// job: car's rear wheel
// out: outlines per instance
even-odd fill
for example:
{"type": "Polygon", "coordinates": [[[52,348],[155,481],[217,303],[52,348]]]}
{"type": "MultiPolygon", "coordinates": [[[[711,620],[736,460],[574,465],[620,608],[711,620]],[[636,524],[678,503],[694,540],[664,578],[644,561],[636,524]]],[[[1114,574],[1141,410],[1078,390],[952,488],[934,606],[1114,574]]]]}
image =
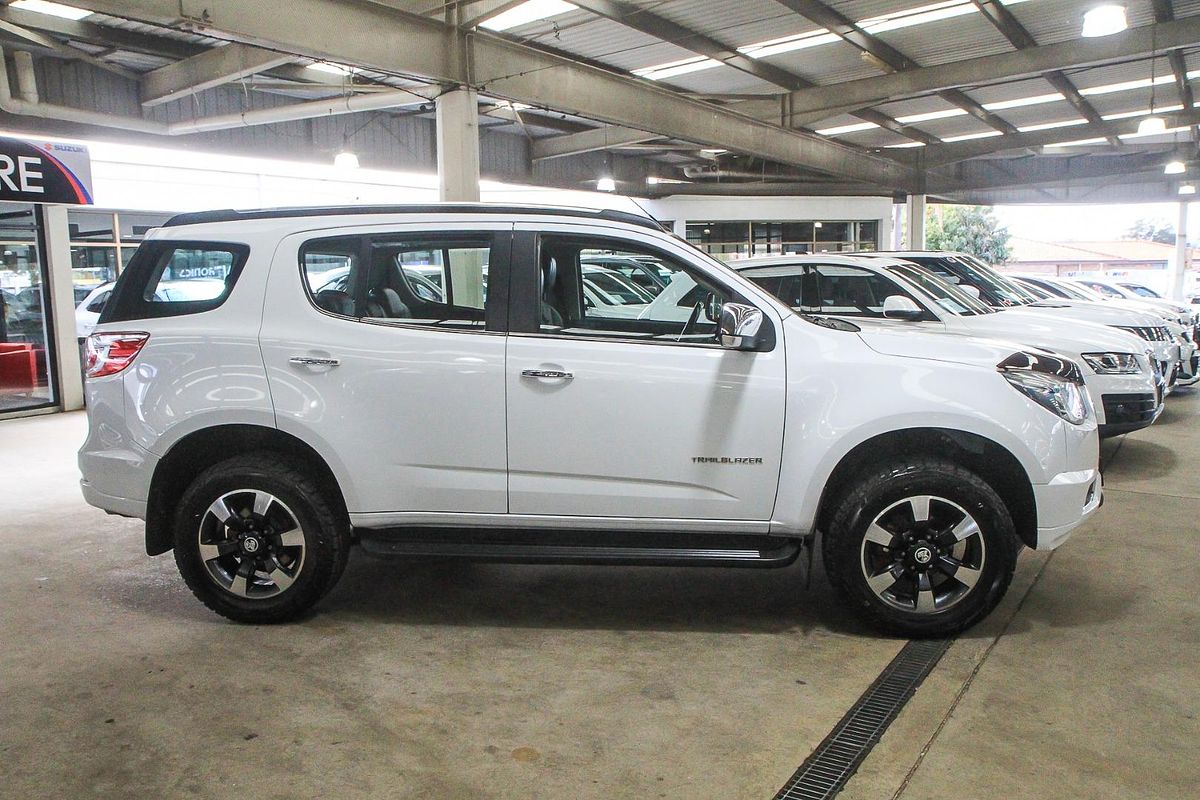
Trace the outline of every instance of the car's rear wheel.
{"type": "Polygon", "coordinates": [[[831,582],[870,623],[905,636],[947,636],[971,626],[989,613],[1006,593],[1015,566],[1018,543],[1011,517],[1001,497],[976,474],[954,463],[937,459],[905,459],[865,473],[841,498],[823,539],[823,557],[831,582]]]}
{"type": "Polygon", "coordinates": [[[333,586],[345,566],[349,542],[349,524],[323,488],[304,468],[281,455],[264,453],[232,458],[207,469],[187,488],[178,506],[174,535],[174,553],[181,575],[194,594],[213,611],[239,622],[270,623],[289,621],[310,608],[333,586]]]}

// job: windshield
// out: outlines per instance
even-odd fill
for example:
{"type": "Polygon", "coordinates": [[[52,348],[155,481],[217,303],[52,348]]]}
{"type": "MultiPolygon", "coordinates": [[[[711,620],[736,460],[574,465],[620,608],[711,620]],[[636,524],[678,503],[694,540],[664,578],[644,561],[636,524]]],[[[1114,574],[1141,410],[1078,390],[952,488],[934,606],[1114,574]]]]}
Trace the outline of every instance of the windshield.
{"type": "Polygon", "coordinates": [[[1015,279],[1014,282],[1028,293],[1042,300],[1057,298],[1057,296],[1041,286],[1019,279],[1015,279]]]}
{"type": "Polygon", "coordinates": [[[1147,287],[1141,285],[1128,283],[1121,284],[1121,286],[1129,290],[1142,297],[1154,299],[1161,299],[1161,296],[1147,287]]]}
{"type": "Polygon", "coordinates": [[[1095,302],[1104,300],[1104,297],[1086,287],[1065,281],[1056,281],[1051,284],[1064,293],[1068,298],[1095,302]]]}
{"type": "Polygon", "coordinates": [[[942,309],[957,316],[971,316],[995,313],[989,306],[925,268],[906,264],[889,266],[888,270],[914,283],[942,309]]]}
{"type": "Polygon", "coordinates": [[[980,262],[965,256],[947,254],[936,256],[904,256],[904,259],[928,268],[945,281],[957,285],[963,284],[972,286],[979,291],[982,299],[986,304],[996,308],[1004,308],[1030,304],[1036,300],[1006,278],[980,262]]]}

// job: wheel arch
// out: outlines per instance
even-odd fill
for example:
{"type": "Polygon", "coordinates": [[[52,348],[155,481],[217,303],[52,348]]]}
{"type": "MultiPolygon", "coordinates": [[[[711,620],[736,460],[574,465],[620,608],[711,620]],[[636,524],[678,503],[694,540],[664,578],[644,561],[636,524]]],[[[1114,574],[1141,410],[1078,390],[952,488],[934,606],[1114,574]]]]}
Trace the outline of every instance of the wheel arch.
{"type": "Polygon", "coordinates": [[[815,530],[824,533],[840,499],[848,489],[854,477],[869,467],[892,457],[935,456],[950,459],[975,473],[995,490],[1006,503],[1020,541],[1031,548],[1037,545],[1037,509],[1032,483],[1025,468],[1013,453],[1002,445],[982,435],[954,429],[931,428],[910,428],[885,432],[864,440],[847,452],[834,467],[822,491],[815,520],[815,530]]]}
{"type": "Polygon", "coordinates": [[[274,452],[285,455],[307,467],[326,490],[338,514],[348,514],[346,501],[336,476],[324,458],[308,444],[295,436],[272,427],[250,424],[226,424],[193,431],[175,442],[156,465],[148,494],[146,520],[146,550],[149,555],[158,555],[171,550],[173,545],[172,518],[176,502],[196,475],[215,464],[232,457],[253,452],[274,452]]]}

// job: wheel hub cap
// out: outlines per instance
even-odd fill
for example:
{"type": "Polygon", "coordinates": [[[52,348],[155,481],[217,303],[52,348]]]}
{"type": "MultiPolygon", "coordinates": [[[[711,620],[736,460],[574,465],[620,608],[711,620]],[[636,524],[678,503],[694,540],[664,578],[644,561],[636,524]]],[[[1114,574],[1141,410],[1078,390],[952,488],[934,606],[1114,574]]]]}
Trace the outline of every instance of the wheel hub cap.
{"type": "Polygon", "coordinates": [[[197,541],[199,554],[209,578],[224,590],[241,598],[265,599],[286,591],[299,576],[306,554],[305,537],[297,518],[286,504],[267,492],[251,489],[230,491],[215,500],[201,517],[197,541]]]}

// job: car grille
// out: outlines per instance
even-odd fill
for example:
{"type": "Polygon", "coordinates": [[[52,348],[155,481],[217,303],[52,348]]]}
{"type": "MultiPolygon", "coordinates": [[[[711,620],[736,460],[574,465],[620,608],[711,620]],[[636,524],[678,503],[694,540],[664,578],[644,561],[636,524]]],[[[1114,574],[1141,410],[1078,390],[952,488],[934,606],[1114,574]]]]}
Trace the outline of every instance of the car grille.
{"type": "Polygon", "coordinates": [[[1154,416],[1157,406],[1156,395],[1148,393],[1136,393],[1134,394],[1104,394],[1102,398],[1107,424],[1113,424],[1143,422],[1151,420],[1154,416]]]}
{"type": "Polygon", "coordinates": [[[1123,330],[1134,334],[1148,341],[1171,341],[1169,330],[1165,327],[1132,326],[1116,326],[1123,330]]]}

